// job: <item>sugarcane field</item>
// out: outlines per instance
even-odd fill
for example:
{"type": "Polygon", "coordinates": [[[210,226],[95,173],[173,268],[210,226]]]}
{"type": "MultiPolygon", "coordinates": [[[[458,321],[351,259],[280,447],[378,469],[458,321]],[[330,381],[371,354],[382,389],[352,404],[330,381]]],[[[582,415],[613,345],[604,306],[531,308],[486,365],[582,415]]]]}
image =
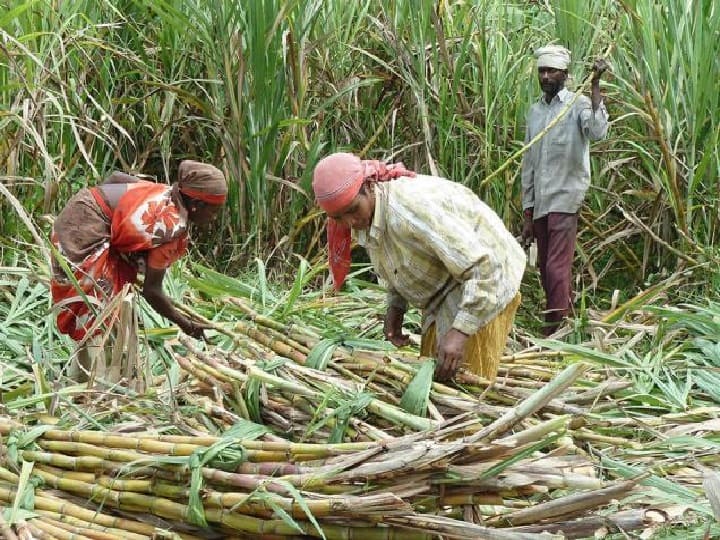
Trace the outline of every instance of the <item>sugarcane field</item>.
{"type": "Polygon", "coordinates": [[[405,540],[720,539],[720,4],[712,0],[212,0],[0,0],[0,540],[405,540]]]}

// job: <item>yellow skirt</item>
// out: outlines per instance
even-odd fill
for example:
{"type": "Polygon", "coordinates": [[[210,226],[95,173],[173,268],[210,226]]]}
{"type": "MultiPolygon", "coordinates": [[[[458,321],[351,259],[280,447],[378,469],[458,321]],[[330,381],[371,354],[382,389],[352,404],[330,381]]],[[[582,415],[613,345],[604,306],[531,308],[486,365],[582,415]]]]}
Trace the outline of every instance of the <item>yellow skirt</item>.
{"type": "MultiPolygon", "coordinates": [[[[502,312],[475,334],[469,337],[465,347],[465,366],[472,372],[491,381],[496,378],[500,359],[504,351],[507,339],[513,324],[514,318],[521,301],[521,296],[518,292],[513,300],[508,304],[502,312]]],[[[422,336],[421,345],[421,356],[436,357],[437,339],[434,321],[422,336]]]]}

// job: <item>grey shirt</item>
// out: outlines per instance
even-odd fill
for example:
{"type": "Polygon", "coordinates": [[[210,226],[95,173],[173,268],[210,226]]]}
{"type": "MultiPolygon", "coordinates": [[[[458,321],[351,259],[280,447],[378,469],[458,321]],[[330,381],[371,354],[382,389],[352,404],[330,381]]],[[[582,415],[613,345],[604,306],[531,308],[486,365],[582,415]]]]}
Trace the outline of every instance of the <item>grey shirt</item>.
{"type": "MultiPolygon", "coordinates": [[[[597,110],[593,111],[591,101],[587,96],[579,96],[571,108],[559,122],[524,154],[522,165],[522,209],[534,208],[534,219],[540,218],[551,212],[575,213],[579,210],[590,182],[589,142],[605,138],[608,127],[608,113],[602,101],[597,110]]],[[[543,95],[539,101],[533,104],[527,116],[526,144],[545,128],[563,110],[575,94],[563,88],[548,105],[543,95]]]]}

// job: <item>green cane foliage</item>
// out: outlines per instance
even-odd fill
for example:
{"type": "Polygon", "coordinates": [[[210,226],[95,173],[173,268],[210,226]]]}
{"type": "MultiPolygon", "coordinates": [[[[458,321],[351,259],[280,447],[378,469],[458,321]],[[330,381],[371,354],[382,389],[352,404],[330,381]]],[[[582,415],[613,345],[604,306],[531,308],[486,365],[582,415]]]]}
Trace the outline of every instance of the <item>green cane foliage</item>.
{"type": "Polygon", "coordinates": [[[245,450],[238,444],[237,439],[225,437],[209,447],[196,450],[188,459],[188,464],[191,474],[191,479],[189,488],[188,517],[190,523],[207,528],[207,524],[202,499],[202,492],[204,479],[202,473],[202,468],[206,466],[212,466],[219,469],[232,470],[246,460],[245,450]]]}
{"type": "Polygon", "coordinates": [[[256,377],[250,377],[246,383],[244,389],[244,394],[245,406],[250,416],[250,419],[254,422],[260,424],[262,423],[262,419],[260,401],[260,392],[262,383],[260,379],[256,377]]]}
{"type": "Polygon", "coordinates": [[[327,443],[337,443],[342,442],[351,418],[361,414],[376,397],[368,392],[347,393],[335,388],[329,388],[324,394],[321,404],[314,412],[313,417],[309,423],[306,432],[309,435],[328,425],[332,426],[327,443]]]}
{"type": "Polygon", "coordinates": [[[265,426],[242,419],[222,434],[224,438],[231,438],[239,440],[255,440],[270,432],[270,430],[265,426]]]}
{"type": "Polygon", "coordinates": [[[34,462],[23,461],[21,468],[17,488],[17,493],[8,517],[8,522],[12,524],[22,518],[22,512],[32,512],[34,509],[34,495],[35,485],[31,478],[34,462]]]}
{"type": "Polygon", "coordinates": [[[719,162],[714,147],[718,129],[718,97],[711,74],[719,68],[716,47],[720,16],[710,1],[697,2],[691,10],[685,2],[674,0],[668,3],[624,2],[622,46],[627,53],[624,64],[618,66],[618,76],[623,78],[623,84],[638,90],[628,92],[634,106],[645,111],[645,127],[658,143],[657,155],[662,165],[658,171],[656,162],[646,176],[654,182],[652,189],[663,193],[673,224],[701,244],[716,236],[717,222],[709,221],[702,207],[717,198],[716,179],[719,162]],[[643,25],[633,24],[643,20],[643,25]]]}
{"type": "Polygon", "coordinates": [[[326,537],[322,529],[307,504],[305,499],[297,488],[291,484],[282,480],[278,480],[276,483],[286,489],[296,503],[300,506],[310,522],[311,522],[315,529],[319,534],[321,538],[325,539],[326,537]]]}
{"type": "Polygon", "coordinates": [[[221,297],[225,295],[245,298],[249,298],[258,294],[258,289],[246,282],[223,274],[203,265],[192,263],[193,270],[194,270],[202,275],[202,278],[189,278],[188,283],[196,289],[213,297],[221,297]]]}
{"type": "MultiPolygon", "coordinates": [[[[643,485],[655,488],[658,493],[658,497],[661,494],[674,502],[682,502],[691,506],[701,513],[712,515],[712,512],[709,507],[703,504],[698,504],[698,495],[696,492],[664,478],[654,475],[650,475],[639,482],[643,485]]],[[[612,473],[627,479],[637,478],[646,471],[622,462],[608,457],[603,457],[602,462],[608,469],[612,473]]]]}
{"type": "Polygon", "coordinates": [[[414,415],[422,417],[426,417],[429,396],[433,381],[433,377],[436,363],[434,359],[428,359],[420,365],[420,366],[404,392],[400,401],[400,407],[407,412],[414,415]]]}
{"type": "Polygon", "coordinates": [[[511,465],[531,456],[536,452],[548,446],[559,439],[564,434],[561,432],[559,433],[553,433],[549,436],[538,442],[529,446],[510,457],[489,468],[481,474],[479,479],[482,480],[495,477],[505,470],[511,465]]]}
{"type": "Polygon", "coordinates": [[[337,346],[343,342],[342,338],[328,338],[320,341],[315,345],[308,355],[306,362],[306,366],[323,371],[325,370],[337,346]]]}

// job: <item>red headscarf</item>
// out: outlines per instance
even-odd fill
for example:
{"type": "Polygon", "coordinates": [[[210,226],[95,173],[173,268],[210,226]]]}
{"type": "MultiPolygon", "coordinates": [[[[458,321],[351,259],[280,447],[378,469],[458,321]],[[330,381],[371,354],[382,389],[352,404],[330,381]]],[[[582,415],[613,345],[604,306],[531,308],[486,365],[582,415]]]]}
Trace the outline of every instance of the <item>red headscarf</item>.
{"type": "MultiPolygon", "coordinates": [[[[338,213],[347,208],[358,194],[363,183],[389,181],[399,177],[415,177],[415,172],[406,169],[402,163],[387,164],[374,160],[363,160],[351,153],[334,153],[321,160],[314,169],[312,185],[317,204],[327,213],[338,213]]],[[[336,219],[328,219],[327,228],[329,255],[329,263],[335,289],[340,290],[349,271],[351,262],[351,229],[336,219]]]]}
{"type": "Polygon", "coordinates": [[[221,205],[225,202],[228,190],[226,181],[222,172],[217,168],[212,165],[191,160],[183,160],[180,164],[178,172],[178,183],[180,192],[192,198],[215,205],[221,205]]]}

